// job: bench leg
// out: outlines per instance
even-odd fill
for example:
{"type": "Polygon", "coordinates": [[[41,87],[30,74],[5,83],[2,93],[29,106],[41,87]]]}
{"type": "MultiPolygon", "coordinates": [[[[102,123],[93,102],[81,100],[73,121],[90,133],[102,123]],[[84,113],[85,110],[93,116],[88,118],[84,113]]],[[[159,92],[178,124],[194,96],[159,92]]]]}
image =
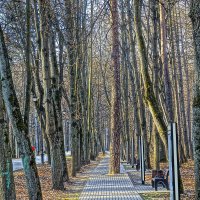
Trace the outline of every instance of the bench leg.
{"type": "Polygon", "coordinates": [[[154,181],[152,179],[151,184],[154,189],[154,181]]]}
{"type": "Polygon", "coordinates": [[[154,182],[155,191],[157,191],[158,183],[158,181],[156,179],[154,182]]]}
{"type": "Polygon", "coordinates": [[[169,190],[169,186],[168,182],[166,182],[166,186],[167,190],[169,190]]]}

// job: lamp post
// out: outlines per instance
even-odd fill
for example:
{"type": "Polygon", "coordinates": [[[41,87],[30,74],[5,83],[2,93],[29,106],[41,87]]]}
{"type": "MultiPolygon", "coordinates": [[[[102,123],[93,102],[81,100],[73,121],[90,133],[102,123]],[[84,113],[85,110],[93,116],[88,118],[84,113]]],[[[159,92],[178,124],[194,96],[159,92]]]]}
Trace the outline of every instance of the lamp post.
{"type": "Polygon", "coordinates": [[[177,124],[175,123],[169,123],[168,130],[168,146],[169,166],[170,184],[170,200],[179,200],[180,198],[180,194],[179,187],[180,189],[179,171],[179,164],[178,145],[178,139],[177,128],[177,124]]]}
{"type": "Polygon", "coordinates": [[[105,135],[105,141],[106,151],[108,151],[108,128],[106,128],[105,135]]]}
{"type": "Polygon", "coordinates": [[[140,150],[140,163],[141,177],[142,184],[145,184],[145,168],[144,153],[144,143],[143,138],[144,137],[140,136],[140,142],[139,140],[140,150]]]}
{"type": "Polygon", "coordinates": [[[134,142],[134,136],[132,136],[131,143],[132,152],[131,153],[131,163],[133,169],[134,167],[135,159],[135,155],[134,142]]]}

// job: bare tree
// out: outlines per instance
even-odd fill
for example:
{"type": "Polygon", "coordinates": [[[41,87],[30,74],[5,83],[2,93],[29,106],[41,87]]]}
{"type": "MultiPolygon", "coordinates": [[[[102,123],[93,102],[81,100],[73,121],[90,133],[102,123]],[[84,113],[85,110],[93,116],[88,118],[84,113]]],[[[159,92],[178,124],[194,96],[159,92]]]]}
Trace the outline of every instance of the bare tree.
{"type": "Polygon", "coordinates": [[[29,199],[34,200],[38,200],[42,199],[42,193],[36,164],[34,152],[32,151],[31,146],[30,140],[28,134],[28,127],[24,124],[18,101],[14,87],[12,77],[7,51],[4,40],[3,33],[3,32],[0,26],[0,70],[2,85],[2,89],[3,97],[8,115],[9,118],[12,124],[13,129],[15,136],[16,136],[22,158],[27,184],[29,195],[29,199]]]}
{"type": "Polygon", "coordinates": [[[1,80],[0,83],[0,111],[1,109],[0,116],[0,198],[3,200],[14,200],[16,199],[16,195],[15,188],[13,171],[12,160],[12,154],[10,145],[9,136],[8,120],[6,119],[5,108],[3,101],[2,89],[1,80]]]}
{"type": "Polygon", "coordinates": [[[119,26],[118,1],[116,0],[112,0],[111,3],[111,8],[112,28],[112,66],[113,74],[112,81],[111,112],[111,134],[110,155],[110,166],[109,173],[112,174],[120,173],[120,135],[121,131],[120,116],[120,86],[120,61],[119,40],[119,26]]]}

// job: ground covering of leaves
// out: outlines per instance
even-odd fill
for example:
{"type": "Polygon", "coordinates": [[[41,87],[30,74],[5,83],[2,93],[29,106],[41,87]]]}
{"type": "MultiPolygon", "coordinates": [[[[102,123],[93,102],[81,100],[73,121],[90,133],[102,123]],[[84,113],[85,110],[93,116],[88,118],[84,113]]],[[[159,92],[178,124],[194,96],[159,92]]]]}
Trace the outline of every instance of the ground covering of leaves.
{"type": "MultiPolygon", "coordinates": [[[[70,182],[65,184],[65,191],[60,191],[52,190],[51,185],[51,170],[48,164],[43,165],[38,165],[38,170],[41,182],[44,200],[77,200],[89,177],[90,171],[94,169],[98,164],[103,157],[101,154],[96,161],[91,161],[91,164],[82,167],[76,178],[70,177],[70,182]]],[[[191,159],[188,162],[182,165],[181,169],[181,173],[183,181],[184,189],[184,193],[181,197],[181,200],[191,200],[195,199],[194,196],[194,163],[191,159]]],[[[26,186],[24,172],[20,170],[14,173],[15,177],[15,181],[17,194],[17,200],[28,200],[28,196],[26,186]]],[[[169,193],[156,192],[151,193],[141,194],[144,200],[169,200],[169,193]]],[[[151,183],[151,173],[146,173],[146,183],[149,184],[151,183]]],[[[68,168],[70,172],[70,157],[68,157],[68,168]]],[[[167,164],[162,164],[161,169],[167,168],[167,164]]]]}
{"type": "MultiPolygon", "coordinates": [[[[189,162],[182,164],[181,168],[181,175],[183,183],[184,189],[184,194],[181,195],[181,200],[194,200],[195,198],[195,193],[194,188],[195,190],[194,175],[194,161],[190,160],[187,161],[189,162]]],[[[142,194],[143,199],[146,200],[154,199],[155,200],[169,200],[169,194],[155,193],[145,193],[147,194],[142,194]]],[[[151,184],[151,175],[149,172],[146,176],[146,179],[147,183],[151,184]]],[[[167,164],[163,163],[162,162],[161,169],[168,168],[167,164]]]]}
{"type": "MultiPolygon", "coordinates": [[[[90,171],[94,169],[98,164],[99,162],[103,157],[101,154],[96,160],[97,161],[91,161],[90,165],[83,166],[75,178],[70,177],[70,181],[69,183],[65,183],[65,190],[63,191],[52,190],[51,181],[51,169],[49,165],[47,164],[42,165],[38,165],[38,171],[41,183],[43,195],[43,199],[46,200],[77,200],[86,183],[89,177],[90,171]]],[[[25,177],[23,170],[20,170],[14,173],[17,197],[17,200],[28,200],[28,195],[26,186],[25,177]]],[[[70,160],[72,160],[68,157],[67,159],[68,163],[68,169],[70,172],[70,160]]]]}

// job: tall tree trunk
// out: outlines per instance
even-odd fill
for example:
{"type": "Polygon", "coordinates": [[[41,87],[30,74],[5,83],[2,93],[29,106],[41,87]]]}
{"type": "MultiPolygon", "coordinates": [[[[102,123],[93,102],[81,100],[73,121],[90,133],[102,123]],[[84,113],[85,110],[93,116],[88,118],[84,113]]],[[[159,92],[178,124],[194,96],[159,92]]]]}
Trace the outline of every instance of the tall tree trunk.
{"type": "Polygon", "coordinates": [[[71,172],[72,176],[76,176],[76,169],[77,165],[76,161],[77,155],[77,141],[78,131],[77,110],[77,106],[78,102],[77,95],[77,76],[76,55],[76,51],[75,34],[75,30],[74,17],[72,11],[73,11],[72,2],[68,0],[65,0],[66,16],[66,21],[65,21],[67,36],[68,43],[67,48],[68,52],[70,77],[70,108],[71,128],[71,135],[72,151],[71,149],[72,155],[72,163],[71,172]]]}
{"type": "Polygon", "coordinates": [[[186,161],[186,158],[185,153],[183,147],[183,132],[181,128],[181,121],[180,104],[178,89],[177,70],[176,62],[175,57],[176,59],[175,53],[174,36],[173,26],[172,19],[173,21],[171,11],[170,14],[170,33],[170,37],[171,41],[170,45],[171,51],[171,62],[173,73],[174,90],[175,102],[176,117],[175,119],[177,120],[178,128],[179,137],[178,140],[179,149],[180,163],[182,163],[186,161]]]}
{"type": "Polygon", "coordinates": [[[69,179],[68,175],[66,159],[65,154],[64,142],[63,123],[61,105],[61,101],[62,95],[61,88],[59,84],[59,79],[58,66],[56,56],[56,49],[54,36],[54,32],[52,31],[51,30],[49,43],[50,49],[50,55],[51,61],[50,66],[51,70],[51,84],[53,103],[55,126],[55,128],[56,134],[54,132],[54,138],[56,137],[55,135],[57,134],[57,138],[59,139],[59,143],[60,153],[56,156],[60,156],[61,163],[62,167],[63,179],[64,181],[68,181],[69,179]]]}
{"type": "Polygon", "coordinates": [[[193,33],[195,52],[195,78],[194,89],[193,110],[193,139],[194,151],[195,171],[195,190],[196,200],[200,199],[200,136],[199,138],[200,132],[200,11],[200,1],[198,0],[191,0],[190,15],[192,22],[193,29],[193,33]]]}
{"type": "MultiPolygon", "coordinates": [[[[135,122],[136,126],[137,144],[139,144],[139,136],[144,136],[146,133],[146,126],[145,109],[142,97],[142,93],[141,86],[139,78],[139,73],[137,60],[136,55],[136,51],[135,46],[136,46],[135,42],[135,38],[133,29],[132,20],[134,20],[133,11],[132,13],[131,5],[129,0],[126,1],[127,5],[128,19],[129,35],[130,43],[130,47],[132,59],[132,69],[131,67],[130,69],[131,65],[129,65],[129,70],[130,78],[132,83],[131,86],[131,90],[133,97],[135,122]]],[[[138,146],[137,150],[139,156],[139,145],[135,145],[138,146]]]]}
{"type": "Polygon", "coordinates": [[[166,156],[168,152],[167,147],[167,128],[165,122],[163,118],[163,115],[157,99],[156,98],[153,90],[153,86],[149,75],[148,68],[147,52],[142,31],[141,11],[142,1],[140,0],[135,0],[134,7],[135,14],[134,18],[136,35],[139,51],[141,70],[141,71],[144,87],[144,97],[147,103],[149,109],[153,118],[155,124],[159,133],[159,135],[164,145],[166,156]]]}
{"type": "Polygon", "coordinates": [[[131,142],[129,130],[129,117],[128,98],[129,94],[128,87],[129,82],[128,71],[129,66],[128,66],[130,62],[129,61],[130,57],[128,49],[127,33],[126,28],[125,17],[125,10],[124,6],[125,6],[123,1],[121,1],[121,13],[122,23],[121,27],[122,41],[122,46],[123,52],[121,61],[122,63],[122,72],[123,70],[122,79],[122,83],[123,99],[122,99],[124,106],[124,113],[123,111],[124,117],[124,126],[126,141],[127,141],[126,148],[126,157],[127,163],[130,163],[131,156],[130,155],[131,146],[131,142]]]}
{"type": "Polygon", "coordinates": [[[115,174],[120,173],[120,135],[121,131],[120,116],[120,61],[119,56],[120,58],[119,43],[120,45],[119,38],[119,24],[118,5],[118,1],[116,0],[112,0],[111,3],[111,7],[112,27],[112,68],[113,72],[112,89],[111,113],[111,134],[110,155],[110,164],[109,173],[111,174],[115,174]]]}
{"type": "Polygon", "coordinates": [[[5,118],[5,110],[3,102],[2,93],[2,89],[1,80],[0,83],[0,111],[1,109],[0,116],[0,199],[3,200],[15,200],[16,198],[15,188],[13,172],[12,159],[12,154],[9,139],[9,130],[7,121],[5,118]]]}
{"type": "Polygon", "coordinates": [[[92,117],[92,110],[91,106],[92,102],[91,103],[92,95],[92,79],[93,61],[93,40],[92,35],[93,37],[93,10],[94,4],[93,0],[91,2],[91,31],[90,48],[90,60],[88,74],[88,98],[87,100],[88,104],[87,109],[88,113],[87,117],[88,133],[89,138],[90,142],[90,159],[93,160],[94,160],[94,148],[93,150],[94,142],[94,131],[93,133],[91,123],[92,117]]]}
{"type": "Polygon", "coordinates": [[[83,103],[84,100],[82,99],[85,98],[81,96],[82,88],[82,77],[81,77],[83,58],[82,46],[83,40],[82,36],[81,23],[82,7],[81,3],[83,3],[79,0],[76,0],[77,7],[76,12],[76,43],[80,45],[77,45],[77,64],[76,62],[77,70],[77,88],[78,102],[77,107],[78,125],[77,144],[77,171],[79,171],[81,167],[81,163],[83,156],[82,149],[83,151],[83,138],[84,130],[82,127],[82,106],[81,102],[83,103]]]}
{"type": "Polygon", "coordinates": [[[83,43],[82,48],[82,52],[81,57],[82,55],[82,60],[81,78],[80,97],[82,108],[82,112],[83,136],[83,147],[84,153],[83,151],[84,157],[83,155],[85,164],[89,164],[90,162],[90,155],[89,136],[87,124],[87,91],[87,81],[87,61],[88,53],[87,55],[88,50],[87,33],[86,26],[87,21],[86,17],[87,7],[87,0],[83,2],[83,6],[82,29],[82,33],[81,31],[83,43]]]}
{"type": "Polygon", "coordinates": [[[104,137],[102,133],[101,128],[102,123],[100,118],[100,114],[101,100],[100,85],[99,87],[100,83],[100,77],[98,77],[98,87],[97,85],[98,89],[97,99],[96,106],[96,123],[97,135],[101,150],[101,151],[103,154],[104,156],[105,154],[105,148],[103,140],[104,137]]]}
{"type": "Polygon", "coordinates": [[[161,1],[160,6],[160,26],[161,34],[160,32],[161,40],[161,58],[163,66],[164,74],[165,95],[166,101],[166,105],[168,117],[169,122],[173,122],[174,118],[173,107],[172,95],[171,82],[169,74],[168,62],[167,47],[167,43],[166,26],[166,21],[165,2],[163,1],[161,1]]]}
{"type": "MultiPolygon", "coordinates": [[[[192,138],[191,121],[191,98],[190,83],[189,76],[188,63],[187,56],[185,52],[185,48],[187,48],[187,45],[185,45],[185,39],[183,33],[183,28],[182,24],[180,6],[180,1],[178,4],[179,12],[178,14],[180,26],[181,41],[181,53],[183,56],[183,61],[185,73],[186,78],[187,94],[187,113],[186,111],[187,119],[187,125],[189,141],[190,153],[190,157],[193,158],[193,149],[192,138]]],[[[187,4],[187,2],[184,3],[187,4]]]]}
{"type": "Polygon", "coordinates": [[[34,58],[32,59],[34,63],[32,69],[33,67],[33,78],[34,78],[32,82],[32,93],[34,97],[40,96],[39,97],[35,103],[36,104],[34,104],[37,111],[41,128],[43,137],[44,137],[47,149],[48,164],[51,164],[51,160],[50,145],[48,137],[46,131],[46,126],[45,109],[43,105],[44,91],[43,87],[40,80],[39,67],[40,67],[39,62],[39,57],[41,57],[41,41],[40,24],[38,10],[37,0],[34,0],[34,15],[35,27],[37,39],[38,49],[38,50],[37,54],[33,44],[33,51],[32,55],[34,58]],[[38,91],[38,96],[37,94],[38,91]]]}
{"type": "MultiPolygon", "coordinates": [[[[152,1],[152,6],[153,24],[153,37],[152,41],[153,53],[153,70],[154,68],[153,81],[154,90],[157,100],[159,97],[159,66],[158,57],[159,59],[158,50],[158,2],[155,0],[152,1]]],[[[159,165],[160,160],[159,159],[159,137],[157,129],[154,122],[153,129],[153,135],[154,157],[154,169],[159,169],[160,166],[159,165]]]]}
{"type": "Polygon", "coordinates": [[[29,118],[30,106],[31,88],[31,81],[32,75],[30,59],[30,54],[31,50],[30,45],[31,44],[30,39],[30,25],[31,27],[30,20],[30,0],[26,0],[26,88],[25,101],[24,118],[24,122],[28,128],[29,124],[29,118]]]}
{"type": "Polygon", "coordinates": [[[34,153],[31,148],[31,145],[28,134],[28,127],[24,124],[18,101],[14,87],[9,61],[8,55],[4,40],[3,33],[1,27],[0,28],[0,71],[2,83],[2,91],[5,104],[8,115],[9,118],[12,124],[14,133],[17,139],[18,144],[19,146],[25,173],[27,184],[29,196],[29,199],[34,200],[41,200],[42,198],[42,193],[39,178],[37,169],[35,159],[34,153]]]}
{"type": "Polygon", "coordinates": [[[49,58],[49,36],[52,36],[49,34],[50,24],[50,20],[47,20],[51,17],[48,14],[49,10],[49,6],[48,1],[39,0],[40,18],[41,48],[42,70],[43,79],[44,95],[45,107],[46,125],[46,129],[48,136],[50,144],[51,160],[52,184],[53,189],[64,189],[64,186],[63,181],[65,181],[65,177],[63,177],[63,161],[62,153],[59,149],[64,148],[60,143],[60,136],[56,129],[56,127],[58,124],[56,120],[56,116],[54,106],[55,104],[53,100],[53,91],[51,87],[51,81],[49,58]]]}
{"type": "Polygon", "coordinates": [[[179,31],[178,26],[179,25],[175,24],[175,35],[176,47],[178,62],[178,84],[179,90],[180,104],[181,118],[182,123],[181,123],[183,127],[183,141],[184,153],[185,151],[186,158],[189,158],[189,146],[188,133],[186,117],[185,108],[185,100],[184,96],[183,81],[182,67],[181,56],[179,40],[179,31]]]}

